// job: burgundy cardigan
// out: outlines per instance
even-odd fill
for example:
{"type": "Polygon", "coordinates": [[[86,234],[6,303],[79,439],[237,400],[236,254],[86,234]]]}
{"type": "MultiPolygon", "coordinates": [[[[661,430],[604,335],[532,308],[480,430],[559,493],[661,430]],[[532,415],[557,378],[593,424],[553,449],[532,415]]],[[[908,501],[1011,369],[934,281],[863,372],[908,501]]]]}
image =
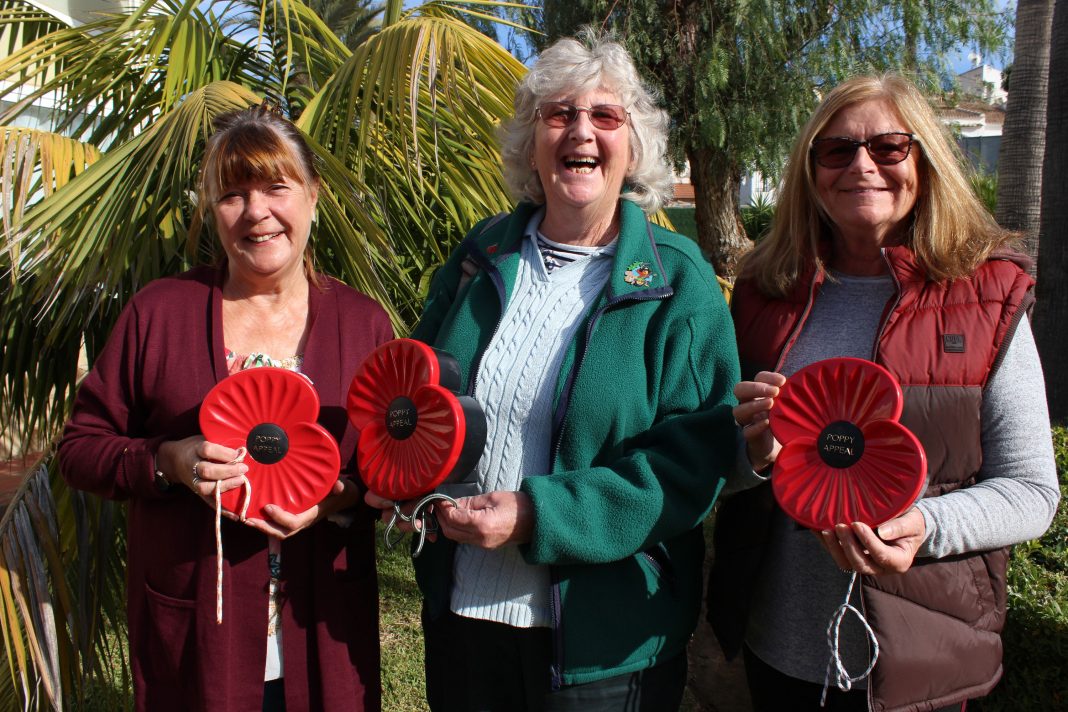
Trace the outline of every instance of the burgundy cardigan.
{"type": "MultiPolygon", "coordinates": [[[[160,443],[199,434],[198,411],[206,392],[227,375],[223,343],[221,271],[204,267],[151,283],[133,297],[120,316],[108,342],[80,388],[72,417],[58,449],[62,474],[71,486],[113,499],[128,499],[128,625],[137,710],[261,710],[266,650],[268,566],[267,537],[249,526],[223,519],[224,621],[215,623],[216,571],[213,510],[186,488],[178,485],[163,493],[154,485],[154,455],[160,443]]],[[[286,710],[380,710],[380,688],[377,591],[372,512],[361,503],[355,523],[346,529],[326,520],[283,541],[280,594],[286,710]]],[[[344,406],[349,382],[366,354],[394,335],[384,310],[373,300],[329,278],[321,289],[309,288],[309,331],[302,371],[312,379],[322,401],[319,421],[340,442],[342,475],[354,476],[356,434],[348,424],[344,406]]]]}

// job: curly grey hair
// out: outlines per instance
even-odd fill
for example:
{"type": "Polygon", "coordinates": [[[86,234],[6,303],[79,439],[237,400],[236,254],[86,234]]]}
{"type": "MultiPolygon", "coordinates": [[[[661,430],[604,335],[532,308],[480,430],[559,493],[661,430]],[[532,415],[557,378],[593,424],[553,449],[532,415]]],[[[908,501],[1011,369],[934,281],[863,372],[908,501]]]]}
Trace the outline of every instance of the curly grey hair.
{"type": "Polygon", "coordinates": [[[575,39],[561,39],[542,52],[530,71],[517,87],[514,103],[514,117],[501,126],[500,136],[505,180],[515,196],[538,204],[545,203],[545,195],[537,172],[531,168],[537,107],[544,102],[569,93],[594,91],[602,89],[615,93],[630,113],[632,170],[626,175],[621,197],[635,202],[648,214],[656,212],[672,194],[672,174],[666,156],[669,115],[656,105],[657,94],[642,82],[632,59],[624,47],[591,30],[585,30],[575,39]]]}

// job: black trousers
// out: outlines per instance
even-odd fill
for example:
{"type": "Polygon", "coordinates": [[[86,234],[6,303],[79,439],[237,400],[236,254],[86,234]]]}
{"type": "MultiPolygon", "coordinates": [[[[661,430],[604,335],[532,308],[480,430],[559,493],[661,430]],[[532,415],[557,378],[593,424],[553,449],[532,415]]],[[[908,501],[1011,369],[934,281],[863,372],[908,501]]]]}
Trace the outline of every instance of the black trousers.
{"type": "Polygon", "coordinates": [[[451,613],[431,621],[423,610],[427,696],[430,709],[437,712],[671,712],[680,706],[686,682],[687,660],[685,652],[652,668],[581,685],[568,686],[554,692],[550,690],[551,634],[548,628],[522,629],[494,622],[465,618],[451,613]]]}
{"type": "MultiPolygon", "coordinates": [[[[832,684],[828,690],[826,707],[819,707],[823,685],[790,677],[766,663],[745,646],[744,655],[746,675],[754,712],[868,712],[867,691],[862,689],[843,692],[832,684]]],[[[933,712],[965,712],[966,702],[938,709],[933,712]]]]}
{"type": "Polygon", "coordinates": [[[285,712],[284,678],[279,678],[274,680],[268,681],[264,685],[263,712],[285,712]]]}

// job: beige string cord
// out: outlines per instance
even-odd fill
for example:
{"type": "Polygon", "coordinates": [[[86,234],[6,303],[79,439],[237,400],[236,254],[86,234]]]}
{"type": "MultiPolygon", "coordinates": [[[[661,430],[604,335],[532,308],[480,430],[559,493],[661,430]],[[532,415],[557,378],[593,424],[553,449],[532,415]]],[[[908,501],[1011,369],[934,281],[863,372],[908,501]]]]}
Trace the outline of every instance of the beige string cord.
{"type": "MultiPolygon", "coordinates": [[[[216,616],[217,624],[221,624],[223,620],[223,554],[221,532],[221,515],[222,511],[220,481],[216,480],[214,484],[215,516],[215,535],[217,570],[216,593],[216,616]]],[[[251,483],[246,477],[242,475],[242,487],[244,494],[243,503],[239,517],[240,522],[245,522],[251,499],[252,488],[251,483]]],[[[228,464],[236,464],[242,462],[248,452],[244,446],[238,449],[238,456],[228,464]]]]}

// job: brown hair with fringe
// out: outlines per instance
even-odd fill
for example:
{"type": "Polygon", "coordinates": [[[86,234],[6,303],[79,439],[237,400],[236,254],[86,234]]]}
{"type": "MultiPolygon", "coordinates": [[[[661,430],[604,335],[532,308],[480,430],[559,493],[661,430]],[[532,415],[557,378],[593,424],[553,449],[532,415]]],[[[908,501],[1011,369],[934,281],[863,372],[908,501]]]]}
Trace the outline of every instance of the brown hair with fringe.
{"type": "Polygon", "coordinates": [[[783,297],[800,277],[805,265],[811,261],[822,270],[832,225],[816,190],[814,162],[810,154],[811,143],[841,110],[867,101],[885,101],[894,109],[905,130],[915,134],[919,191],[903,243],[912,250],[930,280],[949,280],[968,277],[995,250],[1018,238],[1017,234],[1000,227],[973,192],[963,166],[964,160],[946,128],[939,122],[925,96],[909,81],[896,73],[876,76],[857,76],[838,85],[822,101],[800,133],[792,149],[777,200],[775,214],[768,234],[744,259],[739,276],[753,280],[761,291],[770,297],[783,297]]]}
{"type": "MultiPolygon", "coordinates": [[[[246,181],[273,181],[284,177],[299,181],[308,192],[319,188],[320,177],[315,167],[315,157],[300,130],[265,101],[258,106],[222,114],[213,121],[214,132],[207,142],[201,168],[198,189],[198,210],[200,219],[207,223],[213,222],[213,207],[229,186],[246,181]]],[[[314,253],[309,239],[303,256],[305,275],[313,285],[319,286],[314,261],[314,253]]]]}

